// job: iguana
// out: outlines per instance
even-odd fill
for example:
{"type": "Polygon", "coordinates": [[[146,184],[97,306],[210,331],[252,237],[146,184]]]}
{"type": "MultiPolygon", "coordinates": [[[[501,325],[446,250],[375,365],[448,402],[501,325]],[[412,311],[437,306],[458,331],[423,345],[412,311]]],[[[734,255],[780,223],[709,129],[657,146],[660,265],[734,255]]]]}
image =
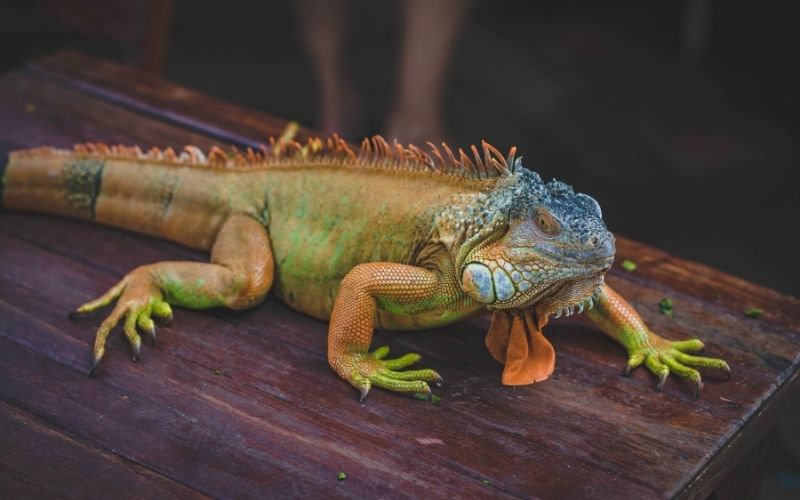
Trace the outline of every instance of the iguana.
{"type": "Polygon", "coordinates": [[[135,361],[140,357],[141,333],[155,338],[154,318],[171,318],[171,307],[245,309],[259,304],[270,290],[291,308],[330,322],[326,349],[330,366],[365,398],[373,385],[393,391],[431,396],[430,383],[441,383],[441,376],[432,369],[403,370],[421,359],[414,352],[388,360],[388,346],[369,351],[374,328],[408,330],[425,329],[452,323],[486,308],[494,311],[486,343],[491,354],[505,365],[501,382],[511,386],[545,380],[554,369],[555,352],[541,332],[549,317],[582,312],[628,351],[627,372],[644,363],[659,379],[659,391],[671,372],[693,381],[696,396],[702,385],[697,367],[712,367],[731,373],[726,361],[687,354],[704,348],[700,340],[669,341],[651,332],[630,304],[603,282],[615,256],[615,240],[604,224],[598,202],[559,181],[543,182],[539,175],[523,167],[514,147],[505,156],[486,142],[463,151],[429,143],[426,149],[373,137],[355,148],[337,136],[308,139],[303,145],[292,138],[295,127],[259,150],[212,149],[206,154],[191,145],[180,151],[85,143],[68,150],[45,147],[11,152],[0,160],[0,199],[4,208],[64,215],[154,235],[210,252],[210,262],[159,262],[134,269],[102,296],[77,308],[75,314],[86,314],[117,302],[96,333],[89,374],[93,373],[103,357],[108,333],[121,321],[135,361]]]}

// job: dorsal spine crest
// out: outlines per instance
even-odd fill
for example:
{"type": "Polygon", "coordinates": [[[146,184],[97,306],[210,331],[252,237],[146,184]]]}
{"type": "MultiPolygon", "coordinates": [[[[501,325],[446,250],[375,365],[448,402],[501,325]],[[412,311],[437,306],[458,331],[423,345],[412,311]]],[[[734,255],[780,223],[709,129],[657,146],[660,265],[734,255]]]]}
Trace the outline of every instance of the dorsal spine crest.
{"type": "Polygon", "coordinates": [[[335,134],[327,138],[310,137],[304,143],[272,137],[258,149],[248,148],[243,151],[235,147],[225,149],[213,145],[206,154],[197,146],[187,145],[179,153],[171,148],[160,149],[154,147],[144,151],[138,146],[115,145],[111,146],[101,143],[89,143],[77,144],[71,149],[61,149],[46,147],[17,151],[12,154],[18,157],[57,156],[76,156],[96,158],[144,161],[168,164],[193,166],[218,169],[245,170],[255,170],[278,166],[335,164],[368,168],[381,168],[394,170],[422,171],[443,175],[476,179],[510,176],[523,167],[513,146],[506,156],[486,141],[482,141],[480,150],[474,145],[469,148],[472,158],[461,147],[455,151],[444,142],[438,146],[431,142],[427,142],[427,151],[412,144],[405,146],[395,140],[391,144],[379,135],[363,139],[359,148],[355,148],[335,134]]]}

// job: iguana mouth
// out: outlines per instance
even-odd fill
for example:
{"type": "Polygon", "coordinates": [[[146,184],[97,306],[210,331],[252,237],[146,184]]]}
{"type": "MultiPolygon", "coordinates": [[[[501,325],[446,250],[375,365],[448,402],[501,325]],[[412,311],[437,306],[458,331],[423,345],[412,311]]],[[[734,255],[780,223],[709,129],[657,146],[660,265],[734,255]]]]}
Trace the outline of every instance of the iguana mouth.
{"type": "Polygon", "coordinates": [[[516,309],[522,309],[532,307],[551,296],[552,296],[565,286],[565,280],[558,280],[549,284],[543,289],[533,297],[528,300],[525,305],[524,305],[516,309]]]}
{"type": "Polygon", "coordinates": [[[583,263],[590,263],[604,265],[610,265],[614,258],[615,252],[614,241],[610,239],[605,241],[597,248],[584,249],[566,248],[557,246],[549,242],[542,242],[536,243],[533,247],[536,251],[543,255],[553,258],[560,262],[583,263]]]}
{"type": "Polygon", "coordinates": [[[570,316],[575,313],[581,314],[585,309],[593,309],[596,294],[603,282],[604,273],[603,272],[575,279],[563,280],[555,283],[549,287],[533,302],[529,306],[534,306],[539,316],[552,314],[555,319],[564,316],[570,316]]]}

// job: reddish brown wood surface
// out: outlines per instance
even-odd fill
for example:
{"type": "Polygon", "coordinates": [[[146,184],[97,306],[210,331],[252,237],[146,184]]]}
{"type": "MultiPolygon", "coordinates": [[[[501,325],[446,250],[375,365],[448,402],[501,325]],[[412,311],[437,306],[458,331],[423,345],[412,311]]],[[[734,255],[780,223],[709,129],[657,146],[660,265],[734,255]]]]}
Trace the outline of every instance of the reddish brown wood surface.
{"type": "MultiPolygon", "coordinates": [[[[547,332],[559,353],[555,375],[543,384],[514,388],[499,385],[501,368],[482,346],[488,318],[482,317],[440,330],[418,333],[378,333],[375,345],[389,344],[397,354],[412,350],[424,354],[424,365],[439,370],[446,382],[438,405],[374,390],[366,404],[328,368],[325,358],[326,324],[293,312],[273,299],[248,312],[176,310],[173,327],[161,327],[158,346],[143,349],[143,363],[132,364],[122,335],[112,335],[107,357],[95,378],[86,377],[90,349],[101,315],[72,322],[65,315],[71,308],[99,294],[137,265],[168,259],[205,259],[204,255],[169,243],[86,223],[36,215],[4,212],[0,214],[0,477],[0,493],[33,496],[57,493],[68,497],[105,496],[255,497],[318,494],[337,496],[491,496],[631,498],[707,496],[761,438],[786,398],[796,391],[800,343],[800,301],[620,237],[618,260],[631,257],[640,265],[634,274],[614,269],[608,281],[635,304],[653,329],[668,338],[700,337],[706,341],[708,354],[728,359],[734,372],[731,381],[708,379],[701,399],[695,402],[687,385],[671,379],[663,393],[654,392],[655,378],[641,368],[630,378],[621,377],[624,351],[583,320],[553,321],[547,332]],[[667,295],[675,302],[675,318],[660,315],[656,303],[667,295]],[[761,320],[747,319],[741,311],[754,305],[767,311],[761,320]]],[[[86,140],[162,146],[221,143],[253,144],[282,128],[283,121],[214,100],[126,69],[71,53],[61,53],[0,76],[0,152],[47,143],[62,146],[86,140]]]]}

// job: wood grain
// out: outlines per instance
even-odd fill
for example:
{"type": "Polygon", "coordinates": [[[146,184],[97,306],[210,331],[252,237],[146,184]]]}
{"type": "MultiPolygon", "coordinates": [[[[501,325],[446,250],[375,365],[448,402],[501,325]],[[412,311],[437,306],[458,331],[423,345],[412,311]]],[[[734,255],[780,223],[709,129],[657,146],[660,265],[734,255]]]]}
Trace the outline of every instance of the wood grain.
{"type": "MultiPolygon", "coordinates": [[[[707,377],[703,397],[695,402],[687,385],[671,379],[663,393],[654,392],[655,379],[643,369],[623,378],[624,352],[584,320],[553,321],[547,332],[559,355],[554,376],[545,383],[516,389],[499,385],[501,368],[482,346],[489,319],[483,316],[440,330],[415,333],[378,333],[375,346],[387,344],[398,354],[412,350],[424,354],[423,365],[438,369],[447,382],[436,405],[375,390],[366,404],[328,368],[325,358],[326,324],[297,314],[272,299],[252,311],[176,311],[174,325],[160,328],[158,345],[143,350],[143,363],[131,364],[124,338],[112,334],[107,358],[94,379],[86,377],[90,347],[102,314],[71,322],[65,312],[102,292],[135,266],[159,260],[203,260],[206,255],[163,241],[80,222],[29,214],[2,212],[0,220],[0,422],[7,432],[0,434],[0,492],[19,496],[109,494],[126,496],[235,497],[320,495],[413,497],[488,496],[632,498],[708,496],[763,436],[786,399],[797,392],[800,349],[800,301],[621,237],[617,259],[631,258],[640,265],[634,274],[614,269],[608,281],[635,304],[652,329],[669,338],[703,337],[709,355],[727,358],[734,372],[730,382],[707,377]],[[675,318],[661,316],[656,303],[666,295],[675,301],[675,318]],[[742,310],[755,306],[767,311],[761,320],[746,318],[742,310]]],[[[284,121],[227,104],[127,69],[72,53],[58,53],[0,77],[0,152],[45,143],[63,146],[88,140],[173,146],[224,143],[252,145],[283,128],[284,121]]]]}

